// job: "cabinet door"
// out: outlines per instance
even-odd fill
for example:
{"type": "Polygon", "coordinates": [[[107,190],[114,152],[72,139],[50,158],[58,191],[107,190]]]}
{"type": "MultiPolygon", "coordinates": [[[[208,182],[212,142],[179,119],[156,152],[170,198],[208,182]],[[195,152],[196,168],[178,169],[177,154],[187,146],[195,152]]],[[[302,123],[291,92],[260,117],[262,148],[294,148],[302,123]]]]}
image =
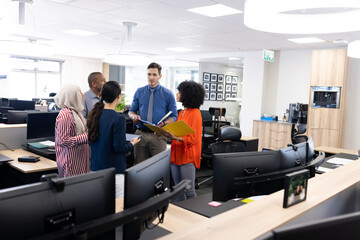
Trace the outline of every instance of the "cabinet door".
{"type": "Polygon", "coordinates": [[[308,131],[308,137],[313,137],[314,147],[324,146],[338,148],[342,146],[340,146],[340,131],[336,130],[323,129],[319,128],[309,128],[308,131]]]}
{"type": "Polygon", "coordinates": [[[253,136],[258,138],[259,139],[258,150],[260,151],[264,148],[270,148],[270,123],[268,122],[257,121],[253,121],[253,136]]]}
{"type": "Polygon", "coordinates": [[[283,148],[287,146],[287,144],[291,143],[291,124],[275,123],[272,124],[271,135],[271,149],[277,150],[283,148]]]}
{"type": "Polygon", "coordinates": [[[346,53],[346,49],[337,49],[333,50],[314,50],[312,54],[311,82],[310,86],[343,86],[344,77],[345,75],[346,53]]]}
{"type": "Polygon", "coordinates": [[[340,128],[341,111],[340,109],[320,108],[315,108],[311,107],[309,112],[308,119],[308,124],[309,128],[318,128],[334,130],[339,130],[340,128]]]}

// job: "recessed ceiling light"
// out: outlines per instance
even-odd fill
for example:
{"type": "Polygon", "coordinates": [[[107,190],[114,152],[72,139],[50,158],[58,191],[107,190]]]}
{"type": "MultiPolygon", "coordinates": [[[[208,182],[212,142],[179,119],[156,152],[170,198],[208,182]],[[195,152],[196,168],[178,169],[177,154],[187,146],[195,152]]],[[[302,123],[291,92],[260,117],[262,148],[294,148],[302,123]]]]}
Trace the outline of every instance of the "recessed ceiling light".
{"type": "Polygon", "coordinates": [[[229,57],[228,60],[233,61],[240,61],[243,59],[236,57],[229,57]]]}
{"type": "Polygon", "coordinates": [[[212,5],[201,7],[189,9],[187,10],[189,11],[207,16],[212,17],[216,17],[229,15],[242,13],[242,11],[220,4],[214,4],[216,5],[212,5]]]}
{"type": "Polygon", "coordinates": [[[356,0],[321,0],[316,1],[312,0],[271,0],[246,0],[244,8],[244,24],[253,29],[268,32],[294,34],[305,34],[328,33],[360,31],[360,1],[356,0]]]}
{"type": "Polygon", "coordinates": [[[73,35],[82,36],[93,36],[98,34],[100,33],[88,31],[77,29],[71,29],[73,30],[67,30],[62,32],[64,33],[73,35]]]}
{"type": "Polygon", "coordinates": [[[192,51],[192,49],[184,48],[180,47],[177,47],[173,48],[166,48],[166,50],[168,50],[176,52],[185,52],[192,51]]]}
{"type": "Polygon", "coordinates": [[[323,42],[325,41],[321,39],[316,37],[309,37],[305,38],[299,38],[287,39],[290,41],[297,43],[316,43],[323,42]]]}

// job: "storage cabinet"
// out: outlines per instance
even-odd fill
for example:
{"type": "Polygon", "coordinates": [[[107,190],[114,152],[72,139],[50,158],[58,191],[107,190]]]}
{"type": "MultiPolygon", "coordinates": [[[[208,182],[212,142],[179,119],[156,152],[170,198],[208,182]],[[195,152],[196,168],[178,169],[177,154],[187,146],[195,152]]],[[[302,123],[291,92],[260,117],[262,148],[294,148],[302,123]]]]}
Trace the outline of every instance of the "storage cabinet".
{"type": "Polygon", "coordinates": [[[339,108],[335,109],[331,108],[323,108],[311,107],[311,99],[309,99],[308,121],[307,123],[308,131],[307,135],[312,137],[314,142],[315,147],[323,146],[341,148],[343,147],[346,110],[347,73],[347,64],[346,49],[336,49],[334,50],[314,50],[312,54],[312,60],[310,90],[312,86],[334,86],[341,87],[339,108]]]}
{"type": "Polygon", "coordinates": [[[268,149],[277,150],[283,148],[287,146],[287,144],[291,143],[291,124],[284,122],[270,122],[257,120],[253,120],[253,131],[252,136],[259,138],[259,146],[258,150],[260,151],[264,148],[268,149]]]}

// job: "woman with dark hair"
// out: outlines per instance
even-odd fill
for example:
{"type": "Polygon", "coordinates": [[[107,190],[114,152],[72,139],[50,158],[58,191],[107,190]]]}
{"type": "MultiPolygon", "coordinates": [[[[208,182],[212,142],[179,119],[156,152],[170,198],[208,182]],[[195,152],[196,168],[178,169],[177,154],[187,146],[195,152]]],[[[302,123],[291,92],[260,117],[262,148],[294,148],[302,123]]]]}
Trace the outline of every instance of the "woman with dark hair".
{"type": "Polygon", "coordinates": [[[177,121],[184,120],[196,133],[182,137],[177,137],[169,132],[167,136],[172,139],[171,154],[171,171],[174,182],[176,184],[185,179],[191,180],[191,188],[185,191],[185,195],[182,199],[196,197],[195,186],[195,168],[200,168],[201,156],[202,134],[202,117],[199,108],[203,103],[205,95],[205,91],[202,85],[192,81],[183,81],[178,87],[178,92],[175,99],[183,104],[184,109],[178,113],[177,121]]]}
{"type": "Polygon", "coordinates": [[[93,171],[114,167],[116,170],[116,194],[119,198],[119,193],[122,189],[121,185],[123,182],[123,176],[122,174],[126,168],[126,153],[132,149],[133,145],[137,144],[140,140],[139,138],[135,138],[130,142],[126,142],[126,120],[124,115],[120,114],[115,111],[116,106],[121,102],[121,89],[119,84],[114,81],[107,81],[104,85],[101,92],[101,100],[95,104],[93,109],[89,114],[87,122],[89,142],[91,149],[90,169],[93,171]]]}

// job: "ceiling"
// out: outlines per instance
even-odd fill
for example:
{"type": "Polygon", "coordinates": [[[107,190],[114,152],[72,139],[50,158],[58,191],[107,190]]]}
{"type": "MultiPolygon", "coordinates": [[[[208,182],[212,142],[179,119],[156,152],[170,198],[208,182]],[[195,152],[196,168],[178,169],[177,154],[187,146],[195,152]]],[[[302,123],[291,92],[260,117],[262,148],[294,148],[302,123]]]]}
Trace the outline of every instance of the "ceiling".
{"type": "Polygon", "coordinates": [[[180,59],[192,56],[198,59],[208,54],[219,53],[223,56],[233,56],[233,52],[249,51],[265,49],[276,50],[316,48],[331,48],[347,46],[343,43],[333,44],[334,40],[343,39],[349,41],[360,39],[360,31],[334,34],[320,34],[310,35],[327,40],[323,43],[309,44],[299,44],[288,41],[287,38],[308,37],[304,35],[299,35],[268,33],[254,30],[247,27],[243,24],[243,14],[238,14],[213,18],[190,12],[186,9],[220,3],[243,11],[245,0],[72,0],[65,3],[58,3],[66,0],[33,0],[32,4],[26,4],[25,17],[25,26],[17,31],[15,25],[18,21],[19,11],[18,2],[10,0],[1,0],[0,7],[0,34],[8,32],[22,36],[32,36],[38,39],[38,42],[45,42],[54,46],[57,54],[102,58],[108,54],[127,53],[142,54],[152,56],[160,55],[175,56],[180,59]],[[70,35],[62,32],[70,29],[79,29],[99,33],[98,35],[83,37],[70,35]],[[137,26],[133,28],[133,42],[127,42],[125,35],[126,27],[122,24],[126,21],[137,22],[137,26]],[[187,52],[174,52],[166,48],[180,48],[192,49],[187,52]]]}

